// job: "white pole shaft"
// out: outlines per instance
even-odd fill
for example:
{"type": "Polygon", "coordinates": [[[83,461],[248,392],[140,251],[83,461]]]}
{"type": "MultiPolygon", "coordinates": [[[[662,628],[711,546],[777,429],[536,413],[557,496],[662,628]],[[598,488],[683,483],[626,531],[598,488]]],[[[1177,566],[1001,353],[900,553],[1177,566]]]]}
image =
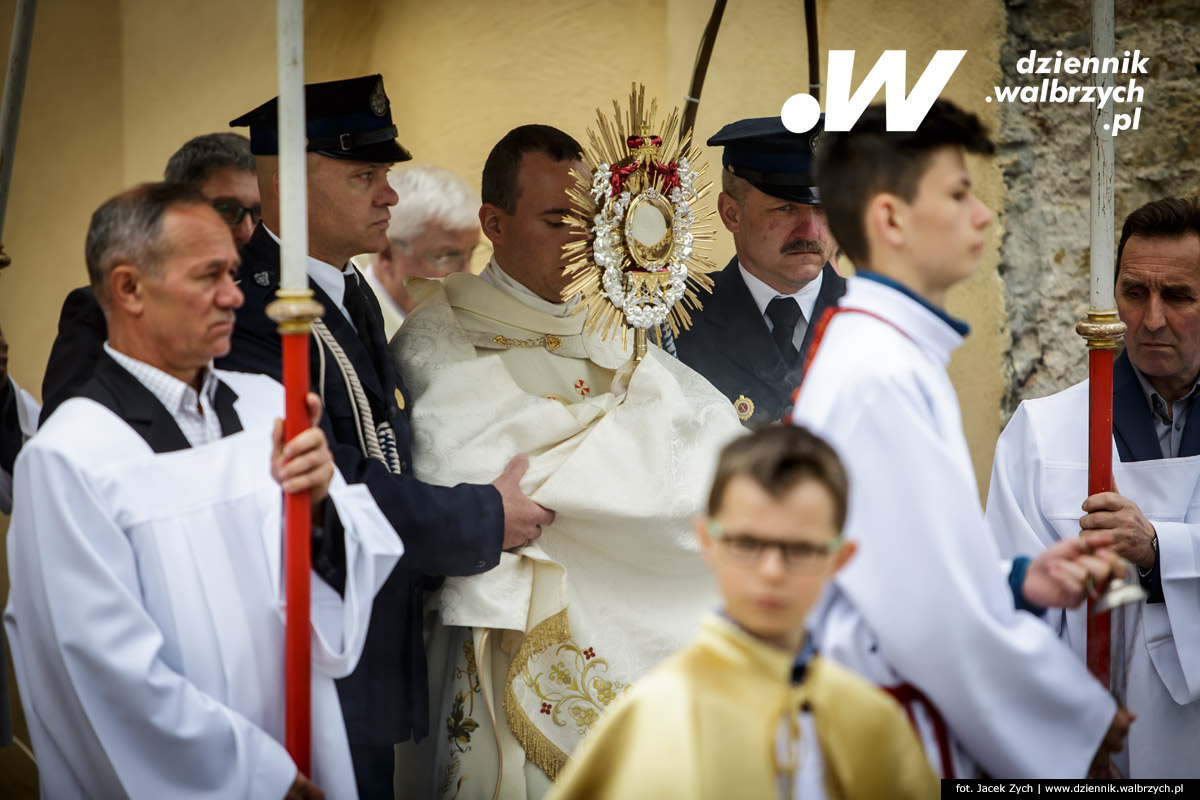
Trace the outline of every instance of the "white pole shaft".
{"type": "Polygon", "coordinates": [[[303,0],[278,0],[278,124],[280,189],[281,289],[295,291],[307,289],[306,266],[307,244],[306,145],[305,125],[303,0]]]}
{"type": "MultiPolygon", "coordinates": [[[[1091,171],[1090,284],[1090,309],[1096,311],[1113,310],[1115,306],[1114,295],[1114,162],[1113,135],[1114,110],[1110,92],[1114,85],[1114,73],[1102,69],[1094,75],[1094,84],[1102,90],[1107,86],[1108,92],[1097,92],[1102,96],[1109,96],[1111,100],[1102,107],[1093,107],[1090,157],[1091,171]]],[[[1114,0],[1093,0],[1092,19],[1092,55],[1102,60],[1113,57],[1114,49],[1114,0]]]]}

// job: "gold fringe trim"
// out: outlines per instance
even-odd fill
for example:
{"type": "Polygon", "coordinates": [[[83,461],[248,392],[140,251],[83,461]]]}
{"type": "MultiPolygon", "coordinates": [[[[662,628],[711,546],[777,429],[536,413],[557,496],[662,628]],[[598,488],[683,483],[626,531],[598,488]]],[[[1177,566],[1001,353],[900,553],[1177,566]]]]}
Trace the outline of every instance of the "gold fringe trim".
{"type": "Polygon", "coordinates": [[[549,740],[528,716],[514,694],[513,684],[533,656],[552,646],[566,641],[572,634],[566,608],[537,625],[526,634],[516,654],[511,661],[505,686],[502,704],[510,729],[522,747],[528,760],[544,771],[553,780],[557,780],[558,774],[567,765],[568,755],[549,740]]]}

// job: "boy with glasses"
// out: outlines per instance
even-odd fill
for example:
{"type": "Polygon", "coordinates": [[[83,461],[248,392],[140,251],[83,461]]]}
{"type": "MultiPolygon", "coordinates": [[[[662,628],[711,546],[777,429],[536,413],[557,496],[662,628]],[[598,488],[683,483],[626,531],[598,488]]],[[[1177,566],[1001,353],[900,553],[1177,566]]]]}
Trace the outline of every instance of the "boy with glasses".
{"type": "Polygon", "coordinates": [[[696,520],[695,530],[703,555],[713,569],[725,603],[724,612],[708,617],[693,643],[640,680],[585,742],[560,780],[556,798],[603,798],[930,797],[936,793],[935,779],[912,731],[896,703],[843,668],[806,650],[805,619],[827,580],[851,558],[856,547],[838,538],[847,509],[847,478],[838,457],[825,442],[802,428],[776,427],[757,431],[728,445],[720,456],[708,503],[708,517],[696,520]]]}

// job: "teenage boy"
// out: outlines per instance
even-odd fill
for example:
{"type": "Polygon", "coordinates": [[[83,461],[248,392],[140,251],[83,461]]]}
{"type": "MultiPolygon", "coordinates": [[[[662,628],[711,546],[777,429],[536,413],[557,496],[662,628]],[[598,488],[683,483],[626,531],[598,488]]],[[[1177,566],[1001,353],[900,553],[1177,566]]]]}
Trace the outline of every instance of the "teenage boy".
{"type": "Polygon", "coordinates": [[[792,419],[825,437],[842,456],[855,489],[845,529],[848,540],[861,543],[862,557],[838,575],[812,623],[819,650],[891,692],[908,710],[935,768],[945,777],[1081,777],[1095,758],[1121,748],[1131,718],[1036,615],[1046,606],[1077,606],[1088,575],[1099,585],[1111,575],[1111,553],[1087,551],[1112,543],[1108,536],[1060,542],[1064,549],[1014,561],[1006,584],[996,548],[986,528],[955,392],[945,371],[951,352],[961,344],[968,327],[943,311],[947,289],[975,271],[993,215],[973,193],[963,151],[988,155],[994,149],[977,117],[939,100],[915,132],[887,133],[885,108],[869,107],[850,132],[826,135],[817,157],[818,183],[833,234],[859,270],[836,312],[827,313],[792,419]]]}
{"type": "Polygon", "coordinates": [[[825,583],[854,554],[855,544],[841,544],[839,534],[847,509],[847,478],[838,457],[826,443],[803,428],[775,426],[734,441],[720,455],[708,503],[708,516],[694,525],[702,553],[712,567],[725,602],[724,614],[708,617],[695,641],[639,681],[577,752],[558,784],[556,798],[654,798],[933,797],[938,786],[911,728],[896,703],[848,671],[805,650],[805,619],[825,583]]]}

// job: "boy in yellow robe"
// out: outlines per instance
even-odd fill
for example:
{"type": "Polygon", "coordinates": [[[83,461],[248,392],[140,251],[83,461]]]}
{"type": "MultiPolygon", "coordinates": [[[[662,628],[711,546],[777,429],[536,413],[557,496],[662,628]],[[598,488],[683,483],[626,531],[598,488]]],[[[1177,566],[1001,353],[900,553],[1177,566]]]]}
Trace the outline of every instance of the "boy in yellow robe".
{"type": "Polygon", "coordinates": [[[841,463],[827,443],[802,428],[776,426],[737,440],[722,451],[708,503],[709,516],[696,522],[696,535],[725,600],[724,613],[708,617],[695,641],[639,681],[614,707],[572,758],[552,796],[558,800],[585,798],[687,798],[892,798],[937,796],[938,783],[902,710],[889,696],[836,664],[816,656],[805,659],[805,619],[827,580],[853,555],[854,544],[842,544],[838,536],[846,516],[847,482],[841,463]]]}

